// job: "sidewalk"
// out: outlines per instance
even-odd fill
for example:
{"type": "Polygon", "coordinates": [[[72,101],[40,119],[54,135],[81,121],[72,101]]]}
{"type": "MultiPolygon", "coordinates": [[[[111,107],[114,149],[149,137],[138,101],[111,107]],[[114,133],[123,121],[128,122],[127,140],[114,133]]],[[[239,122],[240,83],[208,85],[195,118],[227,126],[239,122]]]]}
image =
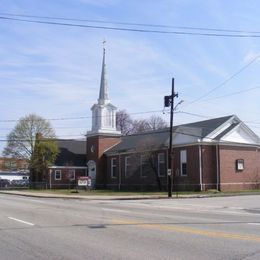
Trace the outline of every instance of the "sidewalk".
{"type": "MultiPolygon", "coordinates": [[[[29,197],[44,198],[51,198],[70,199],[74,199],[95,200],[132,200],[151,199],[168,199],[168,195],[90,195],[80,195],[76,194],[70,195],[60,194],[56,194],[50,193],[21,191],[15,190],[0,190],[0,194],[16,195],[21,196],[29,197]]],[[[207,194],[198,194],[184,195],[180,195],[176,196],[176,194],[172,194],[172,199],[181,198],[194,198],[209,197],[209,195],[207,194]]]]}
{"type": "MultiPolygon", "coordinates": [[[[24,190],[25,191],[19,190],[0,190],[0,194],[16,195],[20,196],[40,198],[51,198],[70,199],[93,200],[131,200],[154,199],[169,199],[167,195],[168,194],[162,195],[151,194],[145,195],[132,195],[128,194],[122,195],[113,195],[115,194],[107,195],[92,195],[91,192],[87,195],[82,195],[75,193],[70,195],[62,194],[58,194],[42,192],[31,192],[24,190]]],[[[223,193],[207,193],[201,194],[203,193],[184,194],[172,193],[172,199],[198,198],[222,197],[233,196],[257,195],[260,195],[260,192],[256,192],[250,191],[252,192],[245,192],[223,193]]]]}
{"type": "Polygon", "coordinates": [[[21,196],[29,197],[46,198],[53,198],[70,199],[74,199],[95,200],[129,200],[150,199],[164,199],[168,197],[165,195],[118,195],[120,196],[114,195],[79,195],[75,194],[71,195],[59,194],[35,192],[31,192],[12,190],[0,190],[0,194],[16,195],[21,196]]]}

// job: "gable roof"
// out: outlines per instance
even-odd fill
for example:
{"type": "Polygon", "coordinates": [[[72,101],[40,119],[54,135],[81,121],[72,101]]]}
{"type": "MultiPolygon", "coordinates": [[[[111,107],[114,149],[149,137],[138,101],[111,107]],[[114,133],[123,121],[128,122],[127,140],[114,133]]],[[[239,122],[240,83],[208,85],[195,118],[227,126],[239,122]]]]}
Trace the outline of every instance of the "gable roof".
{"type": "Polygon", "coordinates": [[[234,117],[234,115],[230,115],[228,116],[217,118],[206,120],[195,122],[181,125],[179,126],[183,126],[193,128],[197,128],[201,129],[201,136],[199,137],[203,138],[222,125],[227,121],[233,117],[234,117]]]}
{"type": "Polygon", "coordinates": [[[55,165],[58,166],[86,166],[86,141],[84,140],[61,139],[60,138],[59,140],[58,138],[57,143],[59,149],[59,153],[55,161],[55,165]]]}
{"type": "MultiPolygon", "coordinates": [[[[217,135],[212,138],[208,138],[212,141],[220,141],[222,137],[231,131],[242,122],[235,115],[231,115],[223,117],[200,121],[181,125],[173,127],[173,133],[175,138],[178,134],[179,138],[183,138],[188,137],[185,144],[197,142],[199,138],[200,139],[207,138],[212,133],[217,131],[217,135]],[[193,140],[190,138],[193,137],[193,140]]],[[[105,154],[109,155],[118,153],[138,151],[138,150],[147,148],[152,149],[158,149],[168,147],[169,143],[169,128],[165,128],[165,129],[130,135],[128,136],[123,136],[120,143],[108,150],[105,154]]],[[[174,143],[174,137],[173,140],[173,145],[179,143],[174,143]]]]}
{"type": "Polygon", "coordinates": [[[117,152],[136,151],[146,147],[149,146],[149,148],[158,149],[168,146],[167,141],[169,137],[169,128],[168,128],[160,130],[146,132],[144,133],[134,134],[121,137],[121,142],[110,149],[104,154],[109,154],[117,152]]]}

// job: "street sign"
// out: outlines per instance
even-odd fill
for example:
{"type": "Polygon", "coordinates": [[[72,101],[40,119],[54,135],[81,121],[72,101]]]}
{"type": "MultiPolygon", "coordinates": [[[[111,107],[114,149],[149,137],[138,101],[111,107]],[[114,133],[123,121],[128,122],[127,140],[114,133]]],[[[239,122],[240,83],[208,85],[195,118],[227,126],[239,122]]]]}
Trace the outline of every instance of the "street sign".
{"type": "Polygon", "coordinates": [[[170,176],[171,176],[172,171],[170,170],[172,169],[168,169],[167,171],[167,175],[170,176]]]}

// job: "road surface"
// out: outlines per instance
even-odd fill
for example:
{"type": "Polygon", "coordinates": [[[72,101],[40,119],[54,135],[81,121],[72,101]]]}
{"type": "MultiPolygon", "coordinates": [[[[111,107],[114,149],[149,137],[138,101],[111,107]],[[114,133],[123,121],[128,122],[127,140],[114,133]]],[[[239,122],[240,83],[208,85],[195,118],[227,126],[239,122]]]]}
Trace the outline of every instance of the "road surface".
{"type": "Polygon", "coordinates": [[[0,194],[0,260],[21,259],[27,259],[112,259],[260,259],[260,196],[245,196],[191,199],[130,200],[112,201],[101,201],[31,198],[0,194]]]}

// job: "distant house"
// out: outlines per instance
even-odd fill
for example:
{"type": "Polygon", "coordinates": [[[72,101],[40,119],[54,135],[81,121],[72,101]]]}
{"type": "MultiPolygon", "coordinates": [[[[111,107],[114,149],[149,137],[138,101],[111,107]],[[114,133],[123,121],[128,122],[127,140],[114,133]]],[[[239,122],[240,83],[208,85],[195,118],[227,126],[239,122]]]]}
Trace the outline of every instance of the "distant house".
{"type": "Polygon", "coordinates": [[[29,164],[28,160],[24,159],[11,158],[7,157],[0,157],[0,171],[9,171],[7,172],[14,171],[18,172],[21,171],[28,171],[29,165],[29,164]]]}
{"type": "Polygon", "coordinates": [[[59,149],[59,153],[55,162],[54,165],[50,166],[48,170],[48,176],[45,177],[45,180],[50,188],[61,188],[74,187],[76,183],[77,178],[80,176],[86,176],[87,172],[86,161],[86,141],[72,140],[64,139],[66,140],[57,140],[57,144],[59,149]]]}

